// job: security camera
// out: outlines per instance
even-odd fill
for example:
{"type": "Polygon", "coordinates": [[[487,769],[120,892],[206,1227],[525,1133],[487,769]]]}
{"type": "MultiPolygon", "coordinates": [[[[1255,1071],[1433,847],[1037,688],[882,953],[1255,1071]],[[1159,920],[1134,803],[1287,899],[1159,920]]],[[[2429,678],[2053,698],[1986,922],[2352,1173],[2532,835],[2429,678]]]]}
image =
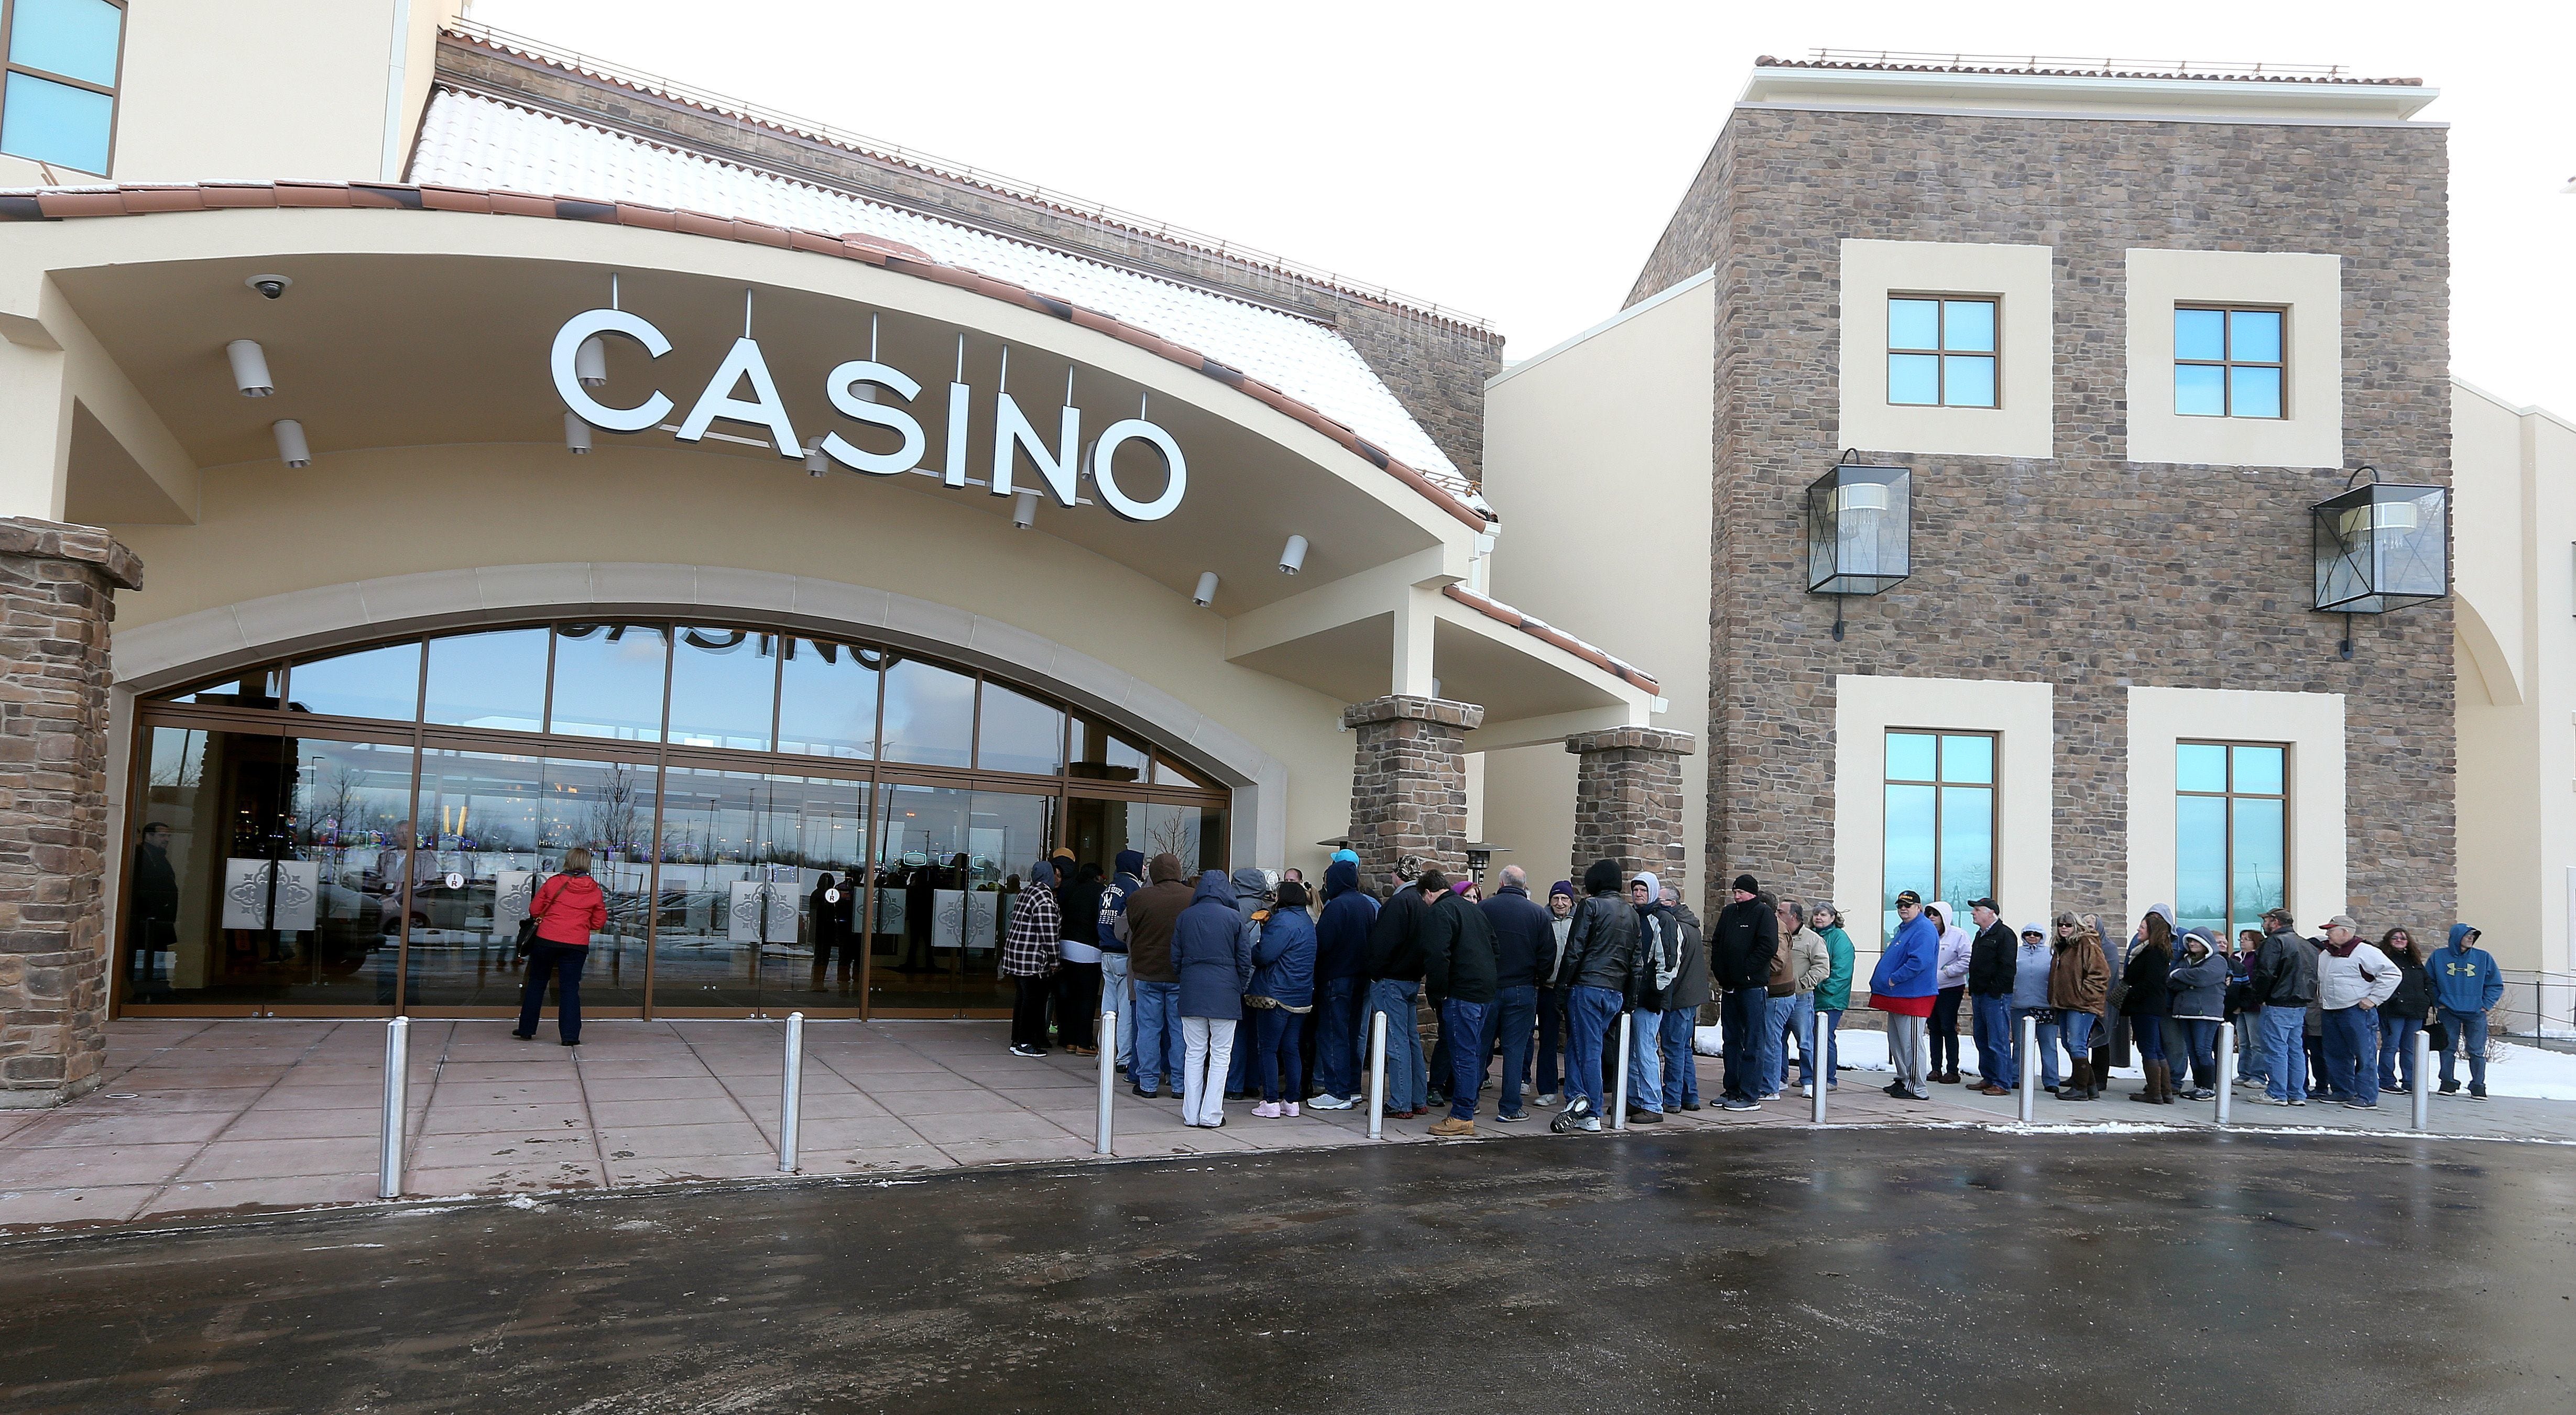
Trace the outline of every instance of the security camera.
{"type": "Polygon", "coordinates": [[[274,274],[260,274],[250,278],[244,283],[270,301],[280,299],[293,282],[290,277],[274,274]]]}

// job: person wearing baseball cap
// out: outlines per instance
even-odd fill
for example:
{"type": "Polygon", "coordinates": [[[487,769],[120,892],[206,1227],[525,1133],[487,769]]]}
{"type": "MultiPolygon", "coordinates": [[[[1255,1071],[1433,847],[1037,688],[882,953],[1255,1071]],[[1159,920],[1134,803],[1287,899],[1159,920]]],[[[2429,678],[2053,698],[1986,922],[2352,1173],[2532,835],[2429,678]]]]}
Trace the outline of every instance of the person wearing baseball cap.
{"type": "Polygon", "coordinates": [[[1930,1099],[1927,1083],[1926,1022],[1939,989],[1938,972],[1941,939],[1940,930],[1924,909],[1920,895],[1911,889],[1900,892],[1894,900],[1901,924],[1872,972],[1869,1006],[1887,1015],[1889,1059],[1897,1077],[1886,1090],[1893,1097],[1923,1101],[1930,1099]]]}
{"type": "Polygon", "coordinates": [[[1971,1005],[1971,1031],[1978,1053],[1980,1093],[1991,1096],[2009,1095],[2017,1084],[2018,1069],[2010,1008],[2016,981],[2019,946],[2016,934],[2002,920],[1997,902],[1991,897],[1974,900],[1970,906],[1977,931],[1972,938],[1965,984],[1971,1005]]]}
{"type": "Polygon", "coordinates": [[[2317,959],[2319,996],[2323,1012],[2328,1083],[2350,1109],[2376,1109],[2379,1103],[2378,1070],[2379,1021],[2376,1009],[2391,998],[2402,979],[2402,971],[2379,949],[2362,945],[2359,922],[2347,915],[2337,915],[2326,924],[2327,943],[2317,959]]]}
{"type": "Polygon", "coordinates": [[[2253,993],[2262,1006],[2258,1016],[2267,1104],[2305,1107],[2309,1062],[2304,1051],[2306,1008],[2317,995],[2317,949],[2295,933],[2291,914],[2277,907],[2263,914],[2265,937],[2258,948],[2250,979],[2253,993]]]}
{"type": "Polygon", "coordinates": [[[1533,1104],[1551,1109],[1560,1104],[1560,1076],[1562,1072],[1563,998],[1560,989],[1569,952],[1567,944],[1574,908],[1579,895],[1572,879],[1555,881],[1546,899],[1553,935],[1553,948],[1548,966],[1539,982],[1536,1005],[1538,1036],[1533,1068],[1536,1096],[1533,1104]]]}

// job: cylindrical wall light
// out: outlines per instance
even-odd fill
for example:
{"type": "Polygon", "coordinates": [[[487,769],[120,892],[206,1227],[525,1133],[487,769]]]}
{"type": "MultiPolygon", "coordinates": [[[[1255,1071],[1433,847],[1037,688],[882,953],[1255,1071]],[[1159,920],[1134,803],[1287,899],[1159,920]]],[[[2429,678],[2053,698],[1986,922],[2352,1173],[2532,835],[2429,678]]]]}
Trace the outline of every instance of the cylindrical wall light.
{"type": "Polygon", "coordinates": [[[564,417],[565,440],[568,450],[575,454],[588,454],[592,449],[592,427],[577,413],[567,411],[564,417]]]}
{"type": "Polygon", "coordinates": [[[280,457],[289,468],[302,468],[310,465],[312,457],[303,427],[299,420],[285,419],[273,423],[273,432],[280,457]]]}
{"type": "Polygon", "coordinates": [[[1039,504],[1038,494],[1034,491],[1022,491],[1015,496],[1011,520],[1014,529],[1027,530],[1032,528],[1039,504]]]}
{"type": "Polygon", "coordinates": [[[1203,573],[1198,579],[1192,597],[1193,604],[1199,607],[1211,606],[1219,581],[1217,574],[1211,570],[1203,573]]]}
{"type": "Polygon", "coordinates": [[[227,344],[226,350],[236,384],[242,396],[255,398],[271,396],[274,391],[274,383],[261,347],[257,342],[246,339],[237,339],[227,344]]]}
{"type": "Polygon", "coordinates": [[[607,383],[607,375],[604,340],[595,335],[584,340],[576,349],[575,372],[578,383],[584,387],[601,387],[607,383]]]}
{"type": "Polygon", "coordinates": [[[1301,535],[1290,535],[1282,552],[1278,567],[1282,573],[1293,576],[1300,572],[1309,546],[1308,539],[1301,535]]]}
{"type": "Polygon", "coordinates": [[[829,462],[824,449],[824,438],[818,435],[810,439],[805,449],[804,467],[811,477],[823,477],[829,469],[829,462]]]}

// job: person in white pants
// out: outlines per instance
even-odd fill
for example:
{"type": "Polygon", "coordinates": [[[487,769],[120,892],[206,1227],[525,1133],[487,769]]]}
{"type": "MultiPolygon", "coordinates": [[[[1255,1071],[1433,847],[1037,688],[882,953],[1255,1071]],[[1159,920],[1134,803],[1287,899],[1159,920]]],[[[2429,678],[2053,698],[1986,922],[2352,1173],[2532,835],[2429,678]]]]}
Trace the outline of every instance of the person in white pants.
{"type": "Polygon", "coordinates": [[[1182,1116],[1186,1125],[1213,1128],[1223,1125],[1224,1080],[1229,1071],[1239,1019],[1186,1016],[1182,1018],[1185,1058],[1182,1116]]]}
{"type": "Polygon", "coordinates": [[[1244,927],[1236,889],[1222,870],[1204,871],[1190,905],[1178,916],[1172,932],[1171,956],[1176,975],[1183,1044],[1182,1118],[1187,1126],[1213,1128],[1223,1125],[1223,1096],[1245,992],[1251,985],[1253,931],[1244,927]]]}

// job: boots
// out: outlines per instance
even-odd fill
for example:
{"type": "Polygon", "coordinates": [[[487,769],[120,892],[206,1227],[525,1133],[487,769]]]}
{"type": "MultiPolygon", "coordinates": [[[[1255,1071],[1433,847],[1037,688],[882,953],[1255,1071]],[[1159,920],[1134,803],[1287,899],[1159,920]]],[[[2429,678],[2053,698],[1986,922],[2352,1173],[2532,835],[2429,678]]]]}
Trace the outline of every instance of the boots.
{"type": "Polygon", "coordinates": [[[2130,1099],[2135,1102],[2154,1104],[2167,1104],[2166,1079],[2167,1073],[2163,1062],[2152,1060],[2143,1060],[2140,1065],[2145,1080],[2141,1090],[2131,1095],[2130,1099]]]}
{"type": "Polygon", "coordinates": [[[2070,1079],[2056,1092],[2058,1100],[2071,1102],[2088,1101],[2093,1099],[2091,1067],[2089,1061],[2079,1059],[2072,1063],[2070,1079]]]}

